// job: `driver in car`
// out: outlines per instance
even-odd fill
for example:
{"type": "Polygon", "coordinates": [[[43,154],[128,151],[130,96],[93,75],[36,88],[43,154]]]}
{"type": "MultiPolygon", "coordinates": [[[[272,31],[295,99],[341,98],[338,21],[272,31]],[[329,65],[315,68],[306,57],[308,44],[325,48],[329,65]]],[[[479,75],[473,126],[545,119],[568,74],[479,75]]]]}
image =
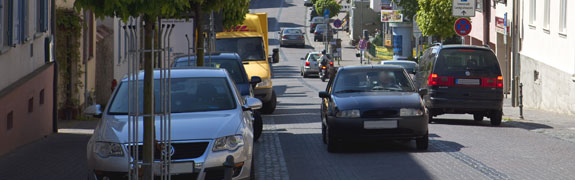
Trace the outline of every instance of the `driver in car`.
{"type": "Polygon", "coordinates": [[[401,88],[396,82],[394,77],[392,77],[391,72],[387,72],[383,71],[385,72],[380,72],[379,77],[379,87],[386,89],[401,89],[401,88]]]}

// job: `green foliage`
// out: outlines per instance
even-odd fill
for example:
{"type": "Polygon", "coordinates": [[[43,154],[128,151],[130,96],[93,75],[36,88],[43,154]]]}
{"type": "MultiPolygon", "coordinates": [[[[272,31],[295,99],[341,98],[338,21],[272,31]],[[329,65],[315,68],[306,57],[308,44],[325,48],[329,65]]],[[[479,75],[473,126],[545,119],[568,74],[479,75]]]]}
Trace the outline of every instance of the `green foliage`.
{"type": "MultiPolygon", "coordinates": [[[[58,8],[55,13],[57,18],[56,19],[56,38],[59,41],[56,41],[55,56],[58,63],[58,71],[61,78],[59,87],[59,91],[63,92],[70,91],[77,93],[83,85],[79,80],[80,76],[82,73],[80,63],[81,59],[80,50],[80,42],[83,25],[83,21],[78,13],[73,10],[58,8]],[[74,69],[77,71],[76,76],[72,76],[74,69]],[[67,89],[67,84],[71,84],[72,89],[67,89]],[[74,65],[77,67],[72,68],[74,65]]],[[[69,99],[68,106],[75,106],[79,105],[76,99],[69,99]]]]}
{"type": "Polygon", "coordinates": [[[126,21],[131,16],[137,17],[138,16],[145,15],[154,19],[159,16],[166,17],[177,17],[187,9],[190,7],[189,0],[172,0],[168,1],[164,0],[75,0],[75,6],[78,11],[82,9],[89,9],[93,11],[96,16],[101,18],[107,16],[116,16],[126,21]]]}
{"type": "Polygon", "coordinates": [[[315,5],[316,11],[318,15],[323,15],[324,9],[329,9],[330,13],[329,16],[330,18],[336,16],[339,12],[341,8],[341,4],[340,6],[335,0],[316,0],[315,5]]]}
{"type": "Polygon", "coordinates": [[[232,27],[243,23],[246,14],[249,13],[249,6],[250,0],[229,0],[230,2],[229,3],[225,3],[221,10],[222,15],[224,20],[223,25],[226,28],[232,27]]]}
{"type": "Polygon", "coordinates": [[[450,0],[419,0],[419,5],[420,9],[417,13],[417,20],[418,25],[422,32],[424,36],[437,36],[443,39],[453,36],[455,33],[453,29],[453,25],[457,18],[456,18],[451,15],[452,1],[450,0]]]}
{"type": "Polygon", "coordinates": [[[397,2],[398,0],[393,0],[394,3],[396,3],[404,9],[400,11],[403,15],[405,20],[411,21],[411,20],[415,14],[419,11],[419,7],[418,0],[401,0],[398,2],[397,2]]]}

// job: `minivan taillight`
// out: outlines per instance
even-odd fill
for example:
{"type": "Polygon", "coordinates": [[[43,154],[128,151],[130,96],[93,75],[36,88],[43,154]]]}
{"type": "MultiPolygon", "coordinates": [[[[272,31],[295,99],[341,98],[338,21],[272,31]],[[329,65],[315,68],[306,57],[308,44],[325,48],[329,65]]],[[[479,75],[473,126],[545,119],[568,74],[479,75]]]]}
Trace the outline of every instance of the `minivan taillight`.
{"type": "Polygon", "coordinates": [[[305,66],[310,66],[310,62],[308,61],[306,61],[305,66]]]}
{"type": "Polygon", "coordinates": [[[281,37],[284,39],[288,39],[288,36],[284,35],[281,37]]]}
{"type": "Polygon", "coordinates": [[[429,77],[428,82],[428,86],[453,86],[454,82],[454,78],[453,77],[443,76],[439,76],[436,74],[430,74],[429,77]]]}
{"type": "Polygon", "coordinates": [[[482,86],[485,87],[493,87],[502,88],[503,86],[503,77],[501,76],[497,76],[497,78],[481,78],[482,80],[482,86]]]}

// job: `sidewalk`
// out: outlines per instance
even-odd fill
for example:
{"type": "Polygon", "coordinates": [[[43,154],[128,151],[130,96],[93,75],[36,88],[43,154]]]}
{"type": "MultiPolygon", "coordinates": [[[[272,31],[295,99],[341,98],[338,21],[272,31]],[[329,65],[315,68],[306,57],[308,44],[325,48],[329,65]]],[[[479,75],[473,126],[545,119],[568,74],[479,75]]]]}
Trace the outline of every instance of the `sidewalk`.
{"type": "Polygon", "coordinates": [[[86,179],[88,174],[86,160],[86,145],[96,125],[97,121],[59,121],[59,133],[49,135],[44,138],[18,148],[11,152],[0,157],[0,179],[20,180],[37,179],[86,179]]]}
{"type": "Polygon", "coordinates": [[[527,130],[552,136],[561,139],[573,142],[575,142],[575,116],[571,116],[563,114],[556,113],[540,110],[523,108],[523,114],[524,118],[522,120],[520,117],[520,111],[519,107],[512,107],[510,98],[506,98],[504,101],[504,105],[503,109],[504,113],[504,123],[509,125],[519,127],[527,130]]]}

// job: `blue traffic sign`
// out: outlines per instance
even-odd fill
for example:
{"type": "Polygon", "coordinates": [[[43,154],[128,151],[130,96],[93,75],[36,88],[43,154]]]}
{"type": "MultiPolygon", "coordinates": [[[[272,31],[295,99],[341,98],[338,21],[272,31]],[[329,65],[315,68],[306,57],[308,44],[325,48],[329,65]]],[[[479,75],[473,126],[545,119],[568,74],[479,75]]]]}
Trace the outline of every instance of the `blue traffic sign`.
{"type": "Polygon", "coordinates": [[[325,9],[324,12],[324,16],[325,16],[329,17],[330,11],[327,9],[325,9]]]}
{"type": "Polygon", "coordinates": [[[336,19],[336,21],[335,19],[333,23],[334,27],[339,28],[341,27],[342,23],[342,21],[338,19],[336,19]]]}
{"type": "Polygon", "coordinates": [[[468,35],[471,31],[472,27],[471,23],[468,19],[464,18],[457,19],[454,25],[454,29],[456,33],[460,36],[464,36],[468,35]]]}

